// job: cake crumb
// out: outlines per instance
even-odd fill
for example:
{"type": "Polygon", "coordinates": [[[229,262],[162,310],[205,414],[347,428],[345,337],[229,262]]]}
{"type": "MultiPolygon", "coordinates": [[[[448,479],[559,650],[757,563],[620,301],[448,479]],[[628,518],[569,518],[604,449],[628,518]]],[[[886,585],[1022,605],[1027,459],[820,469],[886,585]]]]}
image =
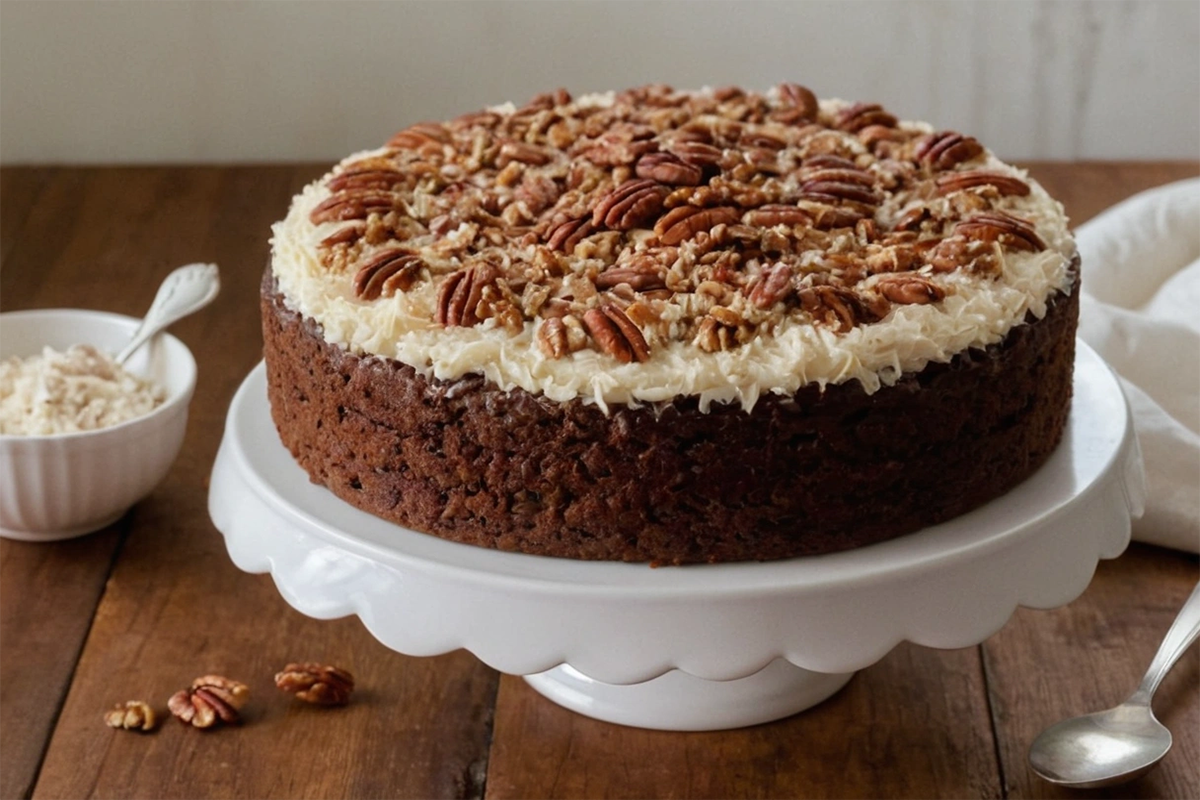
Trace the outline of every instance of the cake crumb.
{"type": "Polygon", "coordinates": [[[0,363],[0,435],[50,435],[95,430],[112,426],[149,413],[165,401],[166,393],[162,387],[129,373],[109,355],[88,344],[76,344],[61,352],[48,346],[39,354],[24,358],[12,357],[0,363]]]}

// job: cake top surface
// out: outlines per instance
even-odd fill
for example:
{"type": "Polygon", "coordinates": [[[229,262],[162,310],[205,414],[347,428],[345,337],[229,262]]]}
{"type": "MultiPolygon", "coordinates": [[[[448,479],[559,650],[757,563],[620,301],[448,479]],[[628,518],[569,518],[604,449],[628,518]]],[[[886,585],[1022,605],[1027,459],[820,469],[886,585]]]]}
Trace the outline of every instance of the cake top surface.
{"type": "Polygon", "coordinates": [[[442,123],[422,122],[400,131],[381,149],[353,155],[297,196],[286,219],[274,227],[272,263],[277,283],[289,305],[320,323],[327,340],[361,353],[396,358],[440,379],[481,372],[503,389],[519,387],[562,401],[576,397],[599,404],[667,401],[684,394],[751,407],[763,392],[791,393],[805,384],[858,380],[870,392],[925,364],[998,341],[1029,313],[1041,318],[1051,293],[1070,289],[1073,245],[1061,207],[1022,172],[999,161],[972,137],[899,120],[878,105],[818,99],[805,87],[787,83],[761,94],[733,88],[684,92],[658,85],[574,99],[563,90],[537,97],[523,107],[499,106],[442,123]]]}

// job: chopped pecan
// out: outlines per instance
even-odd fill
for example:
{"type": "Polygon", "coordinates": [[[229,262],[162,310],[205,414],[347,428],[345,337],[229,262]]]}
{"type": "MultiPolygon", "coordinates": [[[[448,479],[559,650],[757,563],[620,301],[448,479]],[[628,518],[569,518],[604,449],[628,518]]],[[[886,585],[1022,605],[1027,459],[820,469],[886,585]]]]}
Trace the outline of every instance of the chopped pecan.
{"type": "Polygon", "coordinates": [[[1014,249],[1034,252],[1044,250],[1046,246],[1030,222],[999,211],[979,214],[956,224],[954,232],[972,239],[989,242],[997,242],[1003,246],[1014,249]]]}
{"type": "Polygon", "coordinates": [[[843,206],[818,201],[828,196],[818,195],[810,196],[819,202],[811,202],[805,201],[803,207],[812,217],[812,226],[819,230],[830,230],[839,228],[854,227],[864,215],[856,209],[864,206],[843,206]]]}
{"type": "Polygon", "coordinates": [[[634,361],[643,362],[649,359],[649,348],[640,330],[626,315],[621,309],[614,305],[604,305],[597,308],[590,309],[583,315],[583,325],[602,351],[625,364],[634,361]]]}
{"type": "Polygon", "coordinates": [[[792,226],[798,225],[807,226],[812,224],[812,216],[804,210],[796,206],[776,204],[768,204],[747,212],[742,219],[748,225],[764,228],[771,228],[779,225],[792,226]]]}
{"type": "Polygon", "coordinates": [[[338,667],[311,662],[290,663],[280,672],[275,675],[276,686],[285,692],[294,693],[299,700],[319,705],[346,705],[354,688],[354,679],[351,673],[338,667]]]}
{"type": "Polygon", "coordinates": [[[397,133],[388,141],[387,146],[391,148],[423,151],[430,146],[440,150],[442,146],[451,142],[450,132],[443,124],[436,122],[419,122],[397,133]]]}
{"type": "Polygon", "coordinates": [[[736,313],[722,307],[715,307],[710,314],[700,320],[693,343],[706,352],[715,352],[731,349],[739,344],[737,336],[740,319],[736,313]],[[730,322],[724,321],[735,317],[737,321],[730,322]],[[715,312],[729,312],[722,316],[715,312]]]}
{"type": "Polygon", "coordinates": [[[590,217],[578,219],[568,219],[551,226],[547,232],[546,242],[549,249],[569,254],[573,253],[576,246],[581,241],[596,230],[590,217]]]}
{"type": "Polygon", "coordinates": [[[388,248],[374,255],[361,266],[354,276],[353,285],[357,296],[368,301],[391,296],[397,291],[406,292],[414,284],[426,265],[422,259],[407,248],[388,248]]]}
{"type": "Polygon", "coordinates": [[[925,165],[933,172],[950,169],[959,163],[970,161],[983,153],[983,147],[976,139],[951,131],[944,131],[925,135],[919,140],[914,151],[914,161],[925,165]]]}
{"type": "Polygon", "coordinates": [[[764,310],[770,308],[790,295],[793,289],[791,268],[780,261],[764,273],[761,279],[750,292],[749,299],[754,306],[764,310]]]}
{"type": "Polygon", "coordinates": [[[801,308],[811,314],[815,321],[831,327],[840,332],[848,331],[858,324],[877,321],[880,317],[876,309],[864,302],[864,299],[852,290],[832,285],[819,285],[802,289],[799,293],[801,308]]]}
{"type": "Polygon", "coordinates": [[[482,321],[478,315],[479,305],[483,297],[484,288],[495,281],[498,276],[498,270],[492,265],[485,262],[470,267],[461,269],[445,278],[439,290],[436,317],[437,322],[447,327],[457,326],[470,327],[482,321]]]}
{"type": "Polygon", "coordinates": [[[869,103],[856,103],[843,109],[837,114],[836,125],[839,129],[855,133],[868,126],[877,125],[888,127],[894,127],[897,123],[896,117],[882,109],[882,105],[869,103]]]}
{"type": "Polygon", "coordinates": [[[694,237],[700,232],[707,231],[721,223],[732,224],[740,221],[741,211],[735,207],[723,206],[708,208],[701,208],[690,205],[683,205],[673,209],[659,219],[656,223],[654,229],[661,242],[666,245],[676,245],[694,237]]]}
{"type": "Polygon", "coordinates": [[[992,186],[1003,196],[1027,196],[1031,192],[1028,184],[1012,176],[985,170],[971,170],[958,172],[948,172],[938,175],[936,180],[937,194],[944,195],[980,186],[992,186]]]}
{"type": "Polygon", "coordinates": [[[623,128],[615,127],[601,136],[582,152],[583,157],[597,165],[614,167],[634,164],[642,155],[658,150],[658,145],[652,138],[655,132],[651,129],[627,126],[623,128]]]}
{"type": "Polygon", "coordinates": [[[915,272],[899,272],[879,276],[873,285],[880,294],[891,302],[899,304],[927,304],[941,301],[945,296],[946,290],[915,272]]]}
{"type": "Polygon", "coordinates": [[[554,205],[560,195],[560,190],[557,183],[550,178],[543,175],[527,174],[520,185],[514,192],[514,200],[524,203],[529,212],[533,215],[537,215],[554,205]]]}
{"type": "Polygon", "coordinates": [[[157,726],[157,716],[153,708],[143,701],[128,701],[122,705],[118,705],[104,716],[105,723],[110,727],[127,730],[150,731],[157,726]]]}
{"type": "Polygon", "coordinates": [[[221,722],[236,723],[240,721],[239,711],[244,705],[248,697],[249,690],[246,685],[221,676],[207,675],[195,679],[190,688],[179,691],[169,699],[168,706],[172,714],[183,723],[199,728],[209,728],[221,722]]]}
{"type": "Polygon", "coordinates": [[[656,218],[663,208],[663,202],[669,192],[665,187],[653,180],[643,179],[633,179],[626,182],[612,190],[600,200],[593,211],[592,224],[597,227],[604,226],[616,230],[628,230],[642,226],[656,218]]]}
{"type": "Polygon", "coordinates": [[[898,231],[915,231],[919,230],[923,222],[931,218],[931,212],[929,208],[923,205],[919,205],[911,208],[904,212],[896,221],[893,226],[893,230],[898,231]]]}
{"type": "Polygon", "coordinates": [[[780,84],[777,89],[780,107],[771,113],[771,119],[788,124],[798,124],[814,122],[817,118],[819,111],[819,103],[814,93],[805,87],[798,84],[785,82],[780,84]]]}
{"type": "Polygon", "coordinates": [[[662,184],[677,186],[694,186],[700,184],[703,178],[702,168],[670,152],[657,152],[644,155],[638,161],[635,169],[636,175],[640,178],[656,181],[662,184]]]}
{"type": "Polygon", "coordinates": [[[857,171],[861,169],[854,161],[844,157],[833,154],[825,153],[821,153],[803,159],[802,165],[804,169],[836,169],[853,170],[857,171]]]}

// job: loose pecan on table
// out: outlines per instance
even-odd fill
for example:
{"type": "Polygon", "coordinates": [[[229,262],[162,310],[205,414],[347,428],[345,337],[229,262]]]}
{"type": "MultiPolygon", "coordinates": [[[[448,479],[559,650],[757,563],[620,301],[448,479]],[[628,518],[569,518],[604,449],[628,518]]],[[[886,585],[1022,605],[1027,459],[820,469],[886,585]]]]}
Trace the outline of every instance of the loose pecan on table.
{"type": "Polygon", "coordinates": [[[312,662],[288,663],[274,678],[277,687],[285,692],[292,693],[299,699],[309,703],[320,705],[347,705],[355,685],[352,673],[338,667],[312,662]]]}
{"type": "Polygon", "coordinates": [[[128,701],[122,705],[118,705],[104,716],[105,723],[110,727],[127,730],[150,731],[157,726],[157,716],[152,707],[142,701],[128,701]]]}
{"type": "Polygon", "coordinates": [[[207,675],[195,679],[190,688],[179,691],[169,699],[168,706],[172,714],[183,723],[199,728],[209,728],[220,723],[240,723],[240,711],[248,698],[249,689],[246,685],[222,676],[207,675]]]}

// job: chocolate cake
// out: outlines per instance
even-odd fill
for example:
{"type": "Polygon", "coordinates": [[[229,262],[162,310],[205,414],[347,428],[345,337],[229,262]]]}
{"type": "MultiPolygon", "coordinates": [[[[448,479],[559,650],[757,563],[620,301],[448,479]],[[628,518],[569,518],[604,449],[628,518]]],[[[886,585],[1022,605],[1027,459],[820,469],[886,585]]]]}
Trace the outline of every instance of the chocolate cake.
{"type": "Polygon", "coordinates": [[[683,93],[660,85],[574,99],[563,91],[401,131],[380,149],[351,156],[297,196],[286,219],[276,225],[261,295],[271,411],[283,442],[312,479],[359,508],[417,531],[480,546],[551,556],[672,564],[789,558],[869,545],[954,517],[1003,494],[1035,471],[1058,445],[1070,406],[1079,267],[1062,208],[1023,172],[1001,162],[972,137],[897,119],[878,105],[818,99],[805,87],[785,83],[762,95],[731,88],[683,93]]]}

